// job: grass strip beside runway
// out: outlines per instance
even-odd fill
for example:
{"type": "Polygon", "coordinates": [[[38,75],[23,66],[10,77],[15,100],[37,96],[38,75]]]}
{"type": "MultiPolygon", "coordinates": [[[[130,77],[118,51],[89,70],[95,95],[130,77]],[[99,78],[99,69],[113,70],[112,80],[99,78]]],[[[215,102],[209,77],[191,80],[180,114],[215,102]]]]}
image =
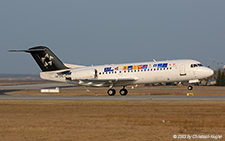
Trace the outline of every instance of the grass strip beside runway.
{"type": "Polygon", "coordinates": [[[154,140],[172,140],[174,135],[182,134],[213,135],[225,135],[225,102],[201,101],[171,101],[167,102],[161,101],[51,101],[7,100],[0,100],[0,111],[1,115],[0,120],[0,136],[2,140],[154,140]]]}

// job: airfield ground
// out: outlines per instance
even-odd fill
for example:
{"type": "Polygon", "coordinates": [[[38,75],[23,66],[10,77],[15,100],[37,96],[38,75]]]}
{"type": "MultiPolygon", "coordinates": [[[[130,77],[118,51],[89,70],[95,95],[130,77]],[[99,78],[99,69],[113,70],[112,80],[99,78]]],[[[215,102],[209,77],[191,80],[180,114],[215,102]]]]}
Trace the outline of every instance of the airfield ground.
{"type": "MultiPolygon", "coordinates": [[[[162,86],[150,87],[146,87],[140,86],[140,87],[133,89],[132,90],[129,86],[128,88],[129,92],[128,95],[134,96],[139,95],[137,96],[144,95],[185,95],[188,93],[192,93],[197,96],[225,96],[225,87],[221,87],[209,86],[208,87],[204,86],[196,86],[195,85],[194,90],[190,91],[186,89],[186,86],[162,86]]],[[[96,88],[76,87],[74,88],[65,88],[60,90],[60,93],[41,93],[40,90],[21,90],[17,91],[9,92],[11,94],[30,95],[107,95],[107,88],[101,88],[103,89],[96,88]]],[[[119,88],[116,88],[117,91],[116,95],[119,95],[119,91],[121,88],[122,87],[117,87],[119,88]]]]}
{"type": "Polygon", "coordinates": [[[24,101],[0,100],[0,111],[1,115],[0,122],[0,140],[173,140],[173,135],[221,135],[225,138],[225,102],[215,102],[211,101],[197,102],[188,101],[184,102],[174,101],[170,102],[156,101],[24,101]]]}
{"type": "MultiPolygon", "coordinates": [[[[190,135],[194,138],[194,135],[212,135],[225,137],[225,101],[69,101],[17,100],[0,100],[0,140],[175,140],[174,135],[180,136],[178,135],[190,135]]],[[[177,87],[159,87],[154,90],[131,90],[129,91],[129,95],[149,95],[149,93],[152,95],[181,95],[186,94],[187,91],[177,87]]],[[[225,95],[225,91],[215,86],[216,90],[212,87],[198,87],[192,92],[196,95],[225,95]]],[[[60,94],[71,95],[81,94],[86,95],[106,95],[105,90],[92,90],[88,92],[84,90],[62,90],[60,94]]],[[[25,90],[21,91],[10,92],[10,93],[21,94],[40,94],[40,90],[25,90]]]]}

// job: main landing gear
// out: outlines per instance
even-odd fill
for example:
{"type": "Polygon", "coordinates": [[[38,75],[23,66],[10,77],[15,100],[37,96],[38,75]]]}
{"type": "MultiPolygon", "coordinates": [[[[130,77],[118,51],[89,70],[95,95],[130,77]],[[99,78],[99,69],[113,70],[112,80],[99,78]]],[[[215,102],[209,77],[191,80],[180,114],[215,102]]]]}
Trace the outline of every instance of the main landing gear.
{"type": "MultiPolygon", "coordinates": [[[[114,96],[116,94],[116,90],[112,88],[110,88],[107,92],[109,96],[114,96]]],[[[120,95],[122,96],[126,96],[128,92],[127,88],[126,90],[125,87],[122,87],[124,88],[120,90],[120,95]]]]}
{"type": "Polygon", "coordinates": [[[107,91],[107,92],[109,96],[114,96],[116,94],[116,90],[112,88],[107,91]]]}

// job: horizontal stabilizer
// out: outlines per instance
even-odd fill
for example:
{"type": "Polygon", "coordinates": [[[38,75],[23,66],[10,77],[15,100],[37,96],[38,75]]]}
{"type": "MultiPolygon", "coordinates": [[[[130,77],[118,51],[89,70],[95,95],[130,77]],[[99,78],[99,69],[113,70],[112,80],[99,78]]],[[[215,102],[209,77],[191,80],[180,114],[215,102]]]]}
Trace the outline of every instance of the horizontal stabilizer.
{"type": "Polygon", "coordinates": [[[30,50],[9,50],[9,52],[28,52],[26,53],[37,52],[44,51],[44,49],[34,49],[30,50]]]}

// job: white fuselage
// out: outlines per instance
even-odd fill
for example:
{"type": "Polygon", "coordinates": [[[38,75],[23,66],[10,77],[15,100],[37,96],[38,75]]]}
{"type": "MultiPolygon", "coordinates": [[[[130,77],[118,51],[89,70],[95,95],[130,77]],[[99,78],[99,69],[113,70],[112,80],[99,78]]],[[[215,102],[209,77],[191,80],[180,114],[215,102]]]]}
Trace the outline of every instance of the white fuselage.
{"type": "Polygon", "coordinates": [[[94,66],[77,68],[64,70],[47,72],[41,72],[40,76],[43,79],[71,83],[78,85],[91,86],[123,86],[137,84],[159,83],[164,82],[174,82],[185,81],[196,82],[200,79],[207,78],[213,74],[213,70],[206,67],[202,66],[200,62],[193,60],[170,60],[168,61],[142,62],[140,63],[118,64],[115,64],[98,66],[94,66]],[[71,73],[64,74],[60,72],[69,71],[71,73]],[[66,79],[69,78],[70,80],[66,79]]]}

